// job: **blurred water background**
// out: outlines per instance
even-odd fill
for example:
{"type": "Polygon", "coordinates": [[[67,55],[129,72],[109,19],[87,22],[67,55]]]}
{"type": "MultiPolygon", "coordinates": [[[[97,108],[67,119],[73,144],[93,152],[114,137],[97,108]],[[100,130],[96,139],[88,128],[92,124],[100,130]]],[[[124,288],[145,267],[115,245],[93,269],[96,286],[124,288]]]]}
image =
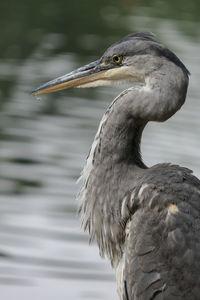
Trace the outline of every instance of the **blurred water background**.
{"type": "Polygon", "coordinates": [[[78,204],[74,199],[79,188],[76,183],[103,113],[113,98],[120,92],[120,88],[77,89],[65,91],[35,99],[30,93],[32,89],[48,80],[68,72],[79,66],[98,58],[109,45],[125,35],[137,31],[152,31],[182,59],[192,74],[186,104],[173,118],[162,124],[149,124],[144,133],[142,148],[144,161],[150,166],[158,162],[168,162],[177,163],[193,169],[196,175],[200,177],[200,99],[200,67],[200,4],[199,0],[140,1],[122,0],[113,1],[107,0],[96,1],[92,0],[80,1],[54,0],[42,1],[9,0],[0,2],[0,296],[1,300],[10,300],[97,299],[117,299],[114,276],[107,260],[100,259],[96,245],[88,247],[88,236],[80,230],[80,222],[76,212],[78,204]]]}

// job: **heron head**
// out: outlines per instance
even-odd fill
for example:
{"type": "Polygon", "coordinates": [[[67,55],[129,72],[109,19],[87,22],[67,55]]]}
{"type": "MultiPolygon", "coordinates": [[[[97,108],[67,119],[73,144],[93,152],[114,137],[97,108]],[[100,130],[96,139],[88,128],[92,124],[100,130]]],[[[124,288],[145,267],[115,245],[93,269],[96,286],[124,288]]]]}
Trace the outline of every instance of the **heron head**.
{"type": "Polygon", "coordinates": [[[149,33],[136,33],[134,34],[130,34],[108,48],[100,59],[93,62],[67,74],[50,81],[40,86],[31,92],[33,93],[31,94],[38,95],[54,92],[72,87],[91,87],[131,82],[137,82],[144,83],[146,77],[152,72],[160,68],[163,63],[167,60],[171,61],[181,68],[187,76],[189,72],[177,56],[163,45],[154,40],[153,34],[149,33]]]}

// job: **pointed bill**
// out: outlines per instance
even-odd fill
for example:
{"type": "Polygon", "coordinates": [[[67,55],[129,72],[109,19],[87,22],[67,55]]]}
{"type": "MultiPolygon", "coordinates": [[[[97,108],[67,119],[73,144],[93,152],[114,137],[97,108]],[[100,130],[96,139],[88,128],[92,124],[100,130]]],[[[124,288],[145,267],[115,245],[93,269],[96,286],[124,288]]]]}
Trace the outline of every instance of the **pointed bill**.
{"type": "Polygon", "coordinates": [[[40,86],[34,90],[32,92],[33,95],[40,95],[58,91],[61,90],[73,87],[77,87],[91,83],[96,81],[108,79],[105,75],[105,74],[109,69],[113,69],[117,67],[116,66],[112,64],[108,64],[102,63],[103,62],[99,59],[100,60],[95,61],[67,74],[52,80],[40,86]]]}

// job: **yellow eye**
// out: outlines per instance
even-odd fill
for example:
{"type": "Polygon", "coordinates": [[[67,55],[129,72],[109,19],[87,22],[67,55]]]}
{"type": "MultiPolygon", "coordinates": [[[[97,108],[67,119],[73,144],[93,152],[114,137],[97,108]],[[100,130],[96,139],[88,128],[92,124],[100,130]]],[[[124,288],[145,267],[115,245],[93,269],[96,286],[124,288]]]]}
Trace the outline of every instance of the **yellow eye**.
{"type": "Polygon", "coordinates": [[[112,57],[112,61],[117,64],[120,64],[122,60],[122,57],[117,55],[115,55],[112,57]]]}

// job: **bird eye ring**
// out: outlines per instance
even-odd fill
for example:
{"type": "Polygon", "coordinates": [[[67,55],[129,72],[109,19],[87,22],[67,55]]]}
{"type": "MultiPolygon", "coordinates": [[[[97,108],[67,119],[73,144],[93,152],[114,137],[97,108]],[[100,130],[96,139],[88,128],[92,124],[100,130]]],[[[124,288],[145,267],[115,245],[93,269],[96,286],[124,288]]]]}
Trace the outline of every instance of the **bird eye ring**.
{"type": "Polygon", "coordinates": [[[122,57],[117,55],[115,55],[112,57],[112,61],[117,64],[120,64],[122,60],[122,57]]]}

